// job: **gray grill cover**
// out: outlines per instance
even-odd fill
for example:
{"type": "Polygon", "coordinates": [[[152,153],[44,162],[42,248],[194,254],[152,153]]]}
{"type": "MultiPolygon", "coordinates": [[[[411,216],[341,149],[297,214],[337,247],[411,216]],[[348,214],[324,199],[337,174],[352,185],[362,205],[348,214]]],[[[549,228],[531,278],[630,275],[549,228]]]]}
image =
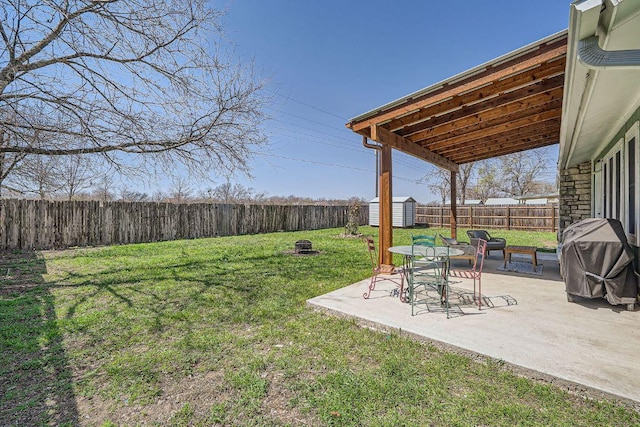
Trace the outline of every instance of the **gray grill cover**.
{"type": "Polygon", "coordinates": [[[634,273],[634,254],[627,240],[620,220],[593,218],[581,221],[568,227],[563,234],[563,241],[561,253],[561,265],[568,294],[589,298],[605,297],[610,304],[614,305],[635,303],[638,293],[637,279],[634,273]]]}

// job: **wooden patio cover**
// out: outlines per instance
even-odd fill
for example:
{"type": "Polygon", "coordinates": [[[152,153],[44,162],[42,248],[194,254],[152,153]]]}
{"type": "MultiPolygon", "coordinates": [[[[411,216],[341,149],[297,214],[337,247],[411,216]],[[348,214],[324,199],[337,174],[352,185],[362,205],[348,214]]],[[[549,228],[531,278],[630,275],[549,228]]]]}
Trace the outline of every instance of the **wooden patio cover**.
{"type": "Polygon", "coordinates": [[[380,200],[379,253],[381,264],[392,265],[392,255],[388,250],[392,243],[392,190],[391,151],[395,149],[451,171],[451,235],[456,237],[456,176],[458,165],[558,143],[559,139],[567,45],[567,32],[563,31],[446,80],[354,118],[346,126],[363,137],[363,145],[380,151],[380,200]]]}

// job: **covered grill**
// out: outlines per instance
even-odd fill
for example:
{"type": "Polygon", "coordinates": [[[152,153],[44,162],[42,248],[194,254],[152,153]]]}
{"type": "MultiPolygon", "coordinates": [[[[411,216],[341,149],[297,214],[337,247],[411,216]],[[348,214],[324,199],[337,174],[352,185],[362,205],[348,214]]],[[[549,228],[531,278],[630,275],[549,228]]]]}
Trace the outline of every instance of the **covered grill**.
{"type": "Polygon", "coordinates": [[[634,269],[634,252],[628,243],[621,222],[614,219],[591,218],[581,221],[568,227],[564,232],[561,253],[561,269],[565,283],[568,301],[572,301],[574,296],[589,298],[597,298],[604,297],[611,305],[628,304],[628,309],[633,310],[638,294],[638,284],[634,269]]]}

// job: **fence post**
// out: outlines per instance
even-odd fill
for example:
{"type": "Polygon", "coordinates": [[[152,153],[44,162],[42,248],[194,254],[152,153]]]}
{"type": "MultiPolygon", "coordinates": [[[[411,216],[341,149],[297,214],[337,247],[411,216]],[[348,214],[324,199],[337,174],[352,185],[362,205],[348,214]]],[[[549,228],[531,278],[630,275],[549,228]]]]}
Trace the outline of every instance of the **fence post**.
{"type": "Polygon", "coordinates": [[[471,206],[469,206],[469,227],[472,228],[473,228],[473,207],[471,206]]]}
{"type": "Polygon", "coordinates": [[[552,215],[552,232],[556,233],[556,216],[555,205],[551,205],[552,215]]]}
{"type": "Polygon", "coordinates": [[[442,206],[441,205],[440,210],[439,227],[442,228],[444,226],[443,221],[443,213],[444,207],[442,206]]]}
{"type": "Polygon", "coordinates": [[[510,206],[507,206],[506,224],[507,230],[510,230],[510,206]]]}

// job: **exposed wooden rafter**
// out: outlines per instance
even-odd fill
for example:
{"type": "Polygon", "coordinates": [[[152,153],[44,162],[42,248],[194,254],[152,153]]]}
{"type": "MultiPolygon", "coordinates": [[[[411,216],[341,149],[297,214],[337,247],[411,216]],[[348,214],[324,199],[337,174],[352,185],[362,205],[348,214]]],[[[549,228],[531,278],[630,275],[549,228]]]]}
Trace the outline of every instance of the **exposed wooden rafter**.
{"type": "Polygon", "coordinates": [[[388,129],[401,130],[404,134],[410,129],[409,124],[417,123],[416,126],[421,127],[428,126],[427,123],[419,124],[425,119],[440,115],[444,112],[451,112],[465,108],[477,112],[497,107],[501,105],[520,100],[540,93],[544,93],[554,88],[562,87],[564,78],[564,57],[553,61],[554,67],[550,69],[540,70],[530,70],[530,73],[521,73],[511,78],[504,79],[482,87],[473,91],[464,93],[421,109],[411,114],[390,121],[387,125],[388,129]]]}
{"type": "Polygon", "coordinates": [[[438,154],[432,152],[427,149],[412,143],[405,138],[389,131],[383,127],[379,126],[373,126],[371,129],[371,139],[385,145],[427,161],[433,164],[448,170],[458,172],[458,165],[446,158],[438,154]]]}
{"type": "Polygon", "coordinates": [[[381,144],[382,162],[388,167],[386,175],[380,174],[380,186],[386,190],[380,192],[381,206],[380,246],[381,262],[390,263],[392,259],[388,248],[392,244],[391,205],[391,149],[395,149],[451,171],[452,190],[451,199],[452,205],[450,223],[452,237],[456,235],[455,202],[456,198],[455,177],[458,165],[555,144],[559,141],[565,67],[567,50],[567,32],[565,31],[508,54],[440,83],[352,119],[347,125],[352,131],[381,144]]]}

